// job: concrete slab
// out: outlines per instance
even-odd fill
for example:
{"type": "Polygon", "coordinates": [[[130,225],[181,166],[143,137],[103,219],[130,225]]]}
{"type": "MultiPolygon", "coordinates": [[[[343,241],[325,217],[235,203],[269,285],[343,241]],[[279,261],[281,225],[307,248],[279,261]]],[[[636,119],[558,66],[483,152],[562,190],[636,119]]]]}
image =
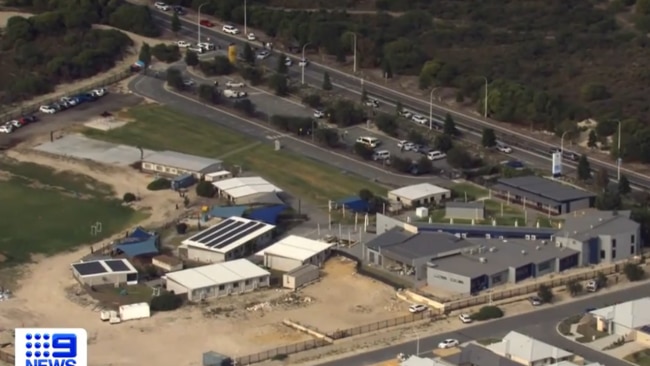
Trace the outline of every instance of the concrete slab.
{"type": "MultiPolygon", "coordinates": [[[[100,163],[122,166],[128,166],[140,160],[140,150],[134,147],[115,144],[88,138],[80,134],[67,135],[57,140],[39,145],[33,149],[52,154],[80,159],[86,159],[96,161],[100,163]]],[[[151,150],[144,150],[144,158],[156,152],[151,150]]]]}

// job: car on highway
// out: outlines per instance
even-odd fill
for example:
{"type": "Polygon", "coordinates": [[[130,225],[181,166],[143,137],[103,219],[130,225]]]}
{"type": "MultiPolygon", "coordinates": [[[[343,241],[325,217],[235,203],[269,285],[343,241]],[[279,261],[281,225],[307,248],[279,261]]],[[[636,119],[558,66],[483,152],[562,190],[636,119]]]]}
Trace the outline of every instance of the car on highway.
{"type": "Polygon", "coordinates": [[[243,82],[239,81],[234,81],[228,80],[225,85],[229,88],[241,88],[245,86],[245,85],[243,82]]]}
{"type": "Polygon", "coordinates": [[[464,313],[463,313],[459,315],[459,319],[460,319],[462,323],[468,324],[473,322],[473,320],[470,314],[464,313]]]}
{"type": "Polygon", "coordinates": [[[287,57],[285,59],[284,65],[288,67],[291,67],[293,64],[293,62],[291,58],[287,57]]]}
{"type": "Polygon", "coordinates": [[[576,153],[568,151],[564,151],[562,155],[563,157],[563,158],[574,161],[578,161],[580,158],[580,156],[576,153]]]}
{"type": "Polygon", "coordinates": [[[254,33],[249,33],[247,36],[247,40],[250,41],[255,41],[256,39],[256,37],[254,33]]]}
{"type": "Polygon", "coordinates": [[[427,153],[427,158],[432,161],[434,161],[441,160],[446,158],[446,154],[443,153],[439,151],[435,150],[436,151],[431,151],[427,153]]]}
{"type": "Polygon", "coordinates": [[[405,110],[400,110],[398,113],[398,115],[402,117],[407,119],[411,119],[413,115],[413,113],[409,111],[405,110]]]}
{"type": "Polygon", "coordinates": [[[211,28],[215,26],[216,25],[209,20],[203,19],[201,20],[200,21],[200,25],[206,27],[211,28]]]}
{"type": "Polygon", "coordinates": [[[187,14],[187,11],[181,6],[174,6],[174,12],[179,15],[182,16],[187,14]]]}
{"type": "Polygon", "coordinates": [[[376,99],[368,98],[364,103],[365,106],[373,108],[379,108],[380,104],[379,103],[376,99]]]}
{"type": "Polygon", "coordinates": [[[497,150],[502,153],[509,154],[513,151],[511,147],[503,143],[497,142],[496,147],[497,150]]]}
{"type": "Polygon", "coordinates": [[[225,25],[222,27],[222,31],[225,33],[229,34],[236,35],[240,33],[239,29],[232,25],[225,25]]]}
{"type": "Polygon", "coordinates": [[[234,99],[237,98],[242,98],[247,96],[247,93],[244,91],[234,90],[230,89],[226,89],[222,92],[225,97],[234,99]]]}
{"type": "Polygon", "coordinates": [[[299,61],[299,65],[300,67],[304,67],[308,66],[309,62],[310,61],[305,58],[299,61]]]}
{"type": "Polygon", "coordinates": [[[325,117],[325,112],[323,110],[317,109],[315,111],[314,109],[313,117],[319,119],[320,119],[325,117]]]}
{"type": "Polygon", "coordinates": [[[257,59],[259,60],[263,60],[269,57],[270,57],[271,54],[270,51],[266,50],[261,50],[263,51],[258,52],[256,56],[257,59]]]}
{"type": "Polygon", "coordinates": [[[163,2],[155,2],[154,7],[159,10],[166,11],[170,10],[171,7],[167,4],[163,2]]]}
{"type": "Polygon", "coordinates": [[[538,296],[531,296],[529,299],[530,304],[533,306],[539,306],[543,304],[543,300],[538,296]]]}
{"type": "Polygon", "coordinates": [[[414,304],[409,306],[409,312],[412,313],[419,313],[428,310],[428,307],[424,305],[420,304],[414,304]]]}
{"type": "Polygon", "coordinates": [[[43,105],[39,107],[39,111],[43,113],[49,114],[53,114],[57,113],[57,111],[53,106],[49,105],[43,105]]]}
{"type": "Polygon", "coordinates": [[[446,349],[456,347],[459,345],[459,341],[455,339],[445,339],[438,344],[438,348],[441,349],[446,349]]]}
{"type": "Polygon", "coordinates": [[[429,119],[423,116],[418,114],[415,114],[411,116],[412,121],[413,121],[419,124],[427,124],[429,123],[429,119]]]}
{"type": "Polygon", "coordinates": [[[216,47],[214,43],[205,42],[201,42],[197,44],[197,48],[198,47],[205,51],[212,51],[216,49],[216,47]]]}
{"type": "Polygon", "coordinates": [[[198,46],[192,46],[187,48],[187,51],[190,51],[199,54],[201,54],[205,52],[205,49],[198,46]]]}
{"type": "Polygon", "coordinates": [[[376,148],[381,142],[378,138],[367,136],[361,136],[356,139],[356,143],[359,143],[367,146],[371,148],[376,148]]]}
{"type": "Polygon", "coordinates": [[[501,162],[502,165],[512,169],[519,170],[521,170],[525,168],[525,164],[523,162],[516,160],[508,160],[501,162]]]}
{"type": "Polygon", "coordinates": [[[187,87],[191,87],[191,86],[195,85],[195,84],[194,80],[190,79],[187,79],[183,81],[183,85],[187,87]]]}
{"type": "Polygon", "coordinates": [[[189,42],[183,40],[179,40],[178,42],[177,40],[177,46],[180,48],[187,48],[192,46],[193,45],[189,42]]]}
{"type": "Polygon", "coordinates": [[[375,161],[383,161],[390,160],[391,155],[389,151],[387,150],[378,150],[373,153],[372,158],[375,161]]]}

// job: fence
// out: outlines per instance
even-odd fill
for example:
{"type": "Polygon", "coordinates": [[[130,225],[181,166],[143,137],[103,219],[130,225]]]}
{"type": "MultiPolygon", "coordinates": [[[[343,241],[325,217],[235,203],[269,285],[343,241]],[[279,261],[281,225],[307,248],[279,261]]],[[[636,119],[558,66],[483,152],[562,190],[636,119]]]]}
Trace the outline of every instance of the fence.
{"type": "Polygon", "coordinates": [[[438,316],[428,311],[419,313],[411,314],[391,319],[376,322],[343,330],[338,330],[334,332],[327,334],[327,336],[334,340],[341,339],[384,329],[427,319],[435,320],[438,316]]]}
{"type": "Polygon", "coordinates": [[[445,310],[446,312],[484,304],[491,302],[528,294],[536,292],[542,284],[550,288],[562,286],[573,281],[582,281],[596,278],[599,272],[605,275],[609,275],[618,271],[618,265],[612,265],[612,266],[555,279],[551,279],[544,281],[510,290],[505,290],[481,295],[466,299],[455,301],[445,304],[445,310]]]}
{"type": "Polygon", "coordinates": [[[42,105],[47,105],[59,101],[62,97],[72,95],[84,93],[90,90],[115,83],[125,79],[133,74],[130,68],[128,68],[113,74],[109,75],[105,78],[93,84],[61,93],[46,99],[40,101],[36,103],[27,104],[13,110],[0,114],[0,122],[12,120],[27,114],[32,114],[38,111],[39,107],[42,105]]]}
{"type": "Polygon", "coordinates": [[[271,360],[281,360],[289,355],[329,345],[330,343],[324,340],[318,339],[314,339],[298,343],[283,346],[273,349],[236,358],[235,359],[237,365],[246,365],[271,360]]]}

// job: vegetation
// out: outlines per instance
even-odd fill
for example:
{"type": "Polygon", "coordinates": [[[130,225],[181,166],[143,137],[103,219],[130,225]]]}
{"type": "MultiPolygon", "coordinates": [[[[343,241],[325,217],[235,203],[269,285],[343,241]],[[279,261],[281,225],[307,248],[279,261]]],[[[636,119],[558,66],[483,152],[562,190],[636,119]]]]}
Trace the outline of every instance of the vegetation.
{"type": "Polygon", "coordinates": [[[129,203],[133,202],[137,200],[137,198],[134,193],[128,192],[123,195],[123,202],[128,203],[129,203]]]}
{"type": "Polygon", "coordinates": [[[169,179],[163,178],[158,178],[153,181],[147,185],[147,189],[152,191],[156,191],[170,189],[171,187],[171,182],[169,179]]]}
{"type": "Polygon", "coordinates": [[[497,142],[496,135],[494,129],[490,128],[485,128],[482,132],[482,146],[487,148],[491,148],[496,146],[497,142]]]}
{"type": "Polygon", "coordinates": [[[152,56],[162,62],[169,63],[173,63],[181,59],[181,55],[180,50],[178,46],[174,44],[166,44],[160,43],[151,48],[151,52],[152,56]]]}
{"type": "Polygon", "coordinates": [[[644,269],[637,264],[632,263],[628,263],[624,265],[623,271],[627,278],[630,282],[634,282],[642,280],[645,276],[645,274],[644,269]]]}
{"type": "Polygon", "coordinates": [[[643,350],[624,357],[624,360],[636,364],[640,366],[650,366],[650,349],[645,349],[643,350]]]}
{"type": "Polygon", "coordinates": [[[180,296],[168,292],[164,292],[159,295],[152,298],[150,302],[150,307],[152,311],[172,311],[177,309],[182,306],[183,300],[180,296]]]}
{"type": "Polygon", "coordinates": [[[215,188],[212,184],[211,182],[205,181],[200,181],[196,186],[196,194],[201,197],[205,197],[210,198],[214,196],[215,192],[215,188]]]}
{"type": "Polygon", "coordinates": [[[569,294],[574,297],[578,295],[583,291],[583,287],[581,283],[577,280],[572,280],[566,284],[566,289],[569,294]]]}
{"type": "Polygon", "coordinates": [[[504,316],[503,310],[496,306],[484,306],[477,312],[472,314],[472,319],[478,321],[483,321],[500,318],[504,316]]]}
{"type": "Polygon", "coordinates": [[[558,331],[563,335],[568,336],[572,335],[571,328],[572,324],[576,324],[581,320],[582,316],[583,315],[578,314],[571,316],[561,321],[558,325],[558,331]]]}
{"type": "Polygon", "coordinates": [[[91,23],[84,21],[74,21],[74,16],[58,11],[52,11],[28,18],[16,16],[10,18],[0,40],[0,49],[2,53],[0,60],[0,104],[9,104],[53,91],[57,84],[90,77],[98,73],[111,69],[132,44],[131,39],[123,33],[115,30],[107,30],[91,29],[91,23]]]}
{"type": "Polygon", "coordinates": [[[551,288],[549,286],[545,285],[541,284],[543,285],[540,285],[537,292],[537,296],[541,299],[543,303],[551,303],[553,299],[554,295],[551,288]]]}

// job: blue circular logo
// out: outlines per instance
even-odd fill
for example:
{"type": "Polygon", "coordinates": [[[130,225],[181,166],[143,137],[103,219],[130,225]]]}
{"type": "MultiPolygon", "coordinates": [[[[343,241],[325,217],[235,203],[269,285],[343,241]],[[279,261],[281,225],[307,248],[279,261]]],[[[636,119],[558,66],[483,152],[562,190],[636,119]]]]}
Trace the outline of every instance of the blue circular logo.
{"type": "Polygon", "coordinates": [[[36,340],[40,340],[41,337],[40,334],[36,333],[34,337],[36,340]]]}
{"type": "Polygon", "coordinates": [[[29,333],[28,332],[25,336],[25,337],[27,340],[31,340],[32,339],[32,335],[29,333]]]}
{"type": "Polygon", "coordinates": [[[50,355],[50,353],[48,351],[44,351],[43,353],[43,357],[49,357],[50,355]]]}
{"type": "Polygon", "coordinates": [[[31,358],[32,356],[32,352],[28,351],[26,353],[26,357],[31,358]]]}
{"type": "Polygon", "coordinates": [[[42,354],[38,351],[35,352],[35,357],[40,357],[41,355],[42,354]]]}
{"type": "Polygon", "coordinates": [[[27,349],[31,349],[33,345],[32,344],[31,342],[27,342],[25,345],[27,349]]]}
{"type": "Polygon", "coordinates": [[[42,347],[47,349],[48,347],[49,349],[50,345],[48,342],[46,342],[42,344],[42,347]]]}
{"type": "Polygon", "coordinates": [[[49,340],[50,338],[51,337],[47,334],[43,334],[43,339],[45,340],[49,340]]]}

